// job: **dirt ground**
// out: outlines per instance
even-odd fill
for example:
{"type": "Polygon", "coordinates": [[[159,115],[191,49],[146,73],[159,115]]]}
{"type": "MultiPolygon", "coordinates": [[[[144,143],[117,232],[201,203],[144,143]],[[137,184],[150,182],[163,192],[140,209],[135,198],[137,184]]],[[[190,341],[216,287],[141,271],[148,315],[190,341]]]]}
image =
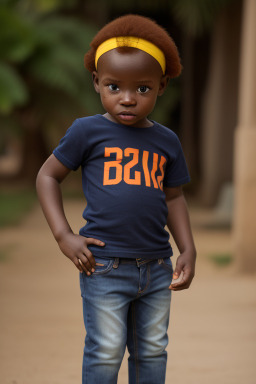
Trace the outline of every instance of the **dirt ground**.
{"type": "MultiPolygon", "coordinates": [[[[39,207],[37,206],[20,227],[0,230],[1,248],[7,256],[0,262],[0,384],[79,384],[81,380],[81,368],[84,333],[78,273],[69,260],[62,256],[50,233],[39,207]]],[[[198,251],[198,259],[196,277],[189,290],[173,293],[169,333],[167,383],[184,384],[256,384],[256,281],[255,276],[241,276],[233,266],[219,267],[211,262],[208,254],[232,252],[232,237],[228,230],[207,230],[194,226],[194,234],[198,251]]],[[[67,215],[74,229],[78,230],[81,223],[82,202],[69,200],[66,204],[67,215]]],[[[127,374],[127,356],[126,354],[119,375],[118,384],[128,383],[127,374]]],[[[192,219],[197,216],[192,213],[192,219]]]]}

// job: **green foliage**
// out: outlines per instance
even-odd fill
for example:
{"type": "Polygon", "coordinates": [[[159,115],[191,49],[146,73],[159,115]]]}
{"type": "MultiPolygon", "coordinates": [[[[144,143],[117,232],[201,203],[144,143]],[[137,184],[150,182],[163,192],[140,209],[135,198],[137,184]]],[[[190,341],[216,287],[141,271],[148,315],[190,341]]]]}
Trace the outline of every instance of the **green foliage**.
{"type": "Polygon", "coordinates": [[[0,263],[2,262],[6,262],[8,257],[8,255],[5,249],[0,248],[0,263]]]}
{"type": "Polygon", "coordinates": [[[78,20],[49,13],[43,14],[33,14],[24,12],[27,8],[30,2],[25,0],[18,2],[13,2],[15,6],[0,7],[0,21],[1,25],[0,36],[0,111],[5,114],[10,114],[15,108],[28,103],[30,98],[34,97],[33,104],[41,99],[34,99],[35,87],[40,87],[41,92],[46,94],[53,91],[59,91],[64,102],[67,97],[75,105],[79,104],[86,109],[86,91],[89,79],[85,74],[86,71],[83,66],[83,57],[95,32],[92,26],[84,24],[78,20]]]}
{"type": "Polygon", "coordinates": [[[58,11],[61,7],[70,8],[75,4],[76,4],[76,0],[21,0],[23,1],[18,0],[9,0],[18,3],[18,1],[23,4],[21,8],[27,12],[30,12],[34,14],[37,13],[47,13],[55,11],[58,11]]]}
{"type": "Polygon", "coordinates": [[[0,111],[4,114],[9,114],[12,110],[14,106],[23,105],[28,99],[28,92],[25,84],[22,78],[18,74],[13,67],[12,67],[0,62],[0,111]]]}
{"type": "Polygon", "coordinates": [[[12,252],[15,250],[17,245],[13,243],[5,246],[1,246],[0,249],[0,263],[5,263],[9,261],[11,257],[12,252]]]}
{"type": "Polygon", "coordinates": [[[23,218],[30,210],[33,206],[36,200],[36,195],[34,191],[30,190],[20,190],[22,191],[0,192],[0,227],[2,227],[19,224],[23,218]]]}
{"type": "Polygon", "coordinates": [[[11,9],[3,7],[0,10],[0,23],[1,27],[0,32],[0,59],[5,60],[16,63],[21,62],[27,58],[32,53],[34,49],[36,44],[36,40],[33,26],[29,23],[26,19],[22,18],[11,9]]]}
{"type": "Polygon", "coordinates": [[[67,19],[55,16],[46,18],[41,20],[37,30],[38,42],[36,52],[26,64],[25,70],[38,81],[47,87],[57,89],[68,94],[76,99],[80,95],[81,87],[81,82],[85,85],[85,70],[83,66],[83,56],[88,47],[92,36],[92,32],[90,28],[82,26],[77,20],[67,19]]]}
{"type": "Polygon", "coordinates": [[[216,265],[219,267],[224,267],[230,265],[232,263],[233,259],[232,255],[227,253],[222,253],[218,254],[215,254],[209,255],[209,259],[216,265]]]}

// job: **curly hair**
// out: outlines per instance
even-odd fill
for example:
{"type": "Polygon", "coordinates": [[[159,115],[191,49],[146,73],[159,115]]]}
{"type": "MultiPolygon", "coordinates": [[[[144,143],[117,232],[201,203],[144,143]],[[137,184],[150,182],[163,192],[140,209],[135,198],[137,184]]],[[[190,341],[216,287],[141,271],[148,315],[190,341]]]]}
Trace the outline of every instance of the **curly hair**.
{"type": "Polygon", "coordinates": [[[149,41],[154,44],[163,51],[166,61],[166,71],[165,73],[168,77],[173,78],[180,75],[182,68],[178,50],[173,40],[164,28],[160,26],[153,20],[143,16],[130,14],[118,18],[105,25],[96,35],[90,44],[91,48],[85,55],[84,62],[85,67],[91,72],[95,71],[95,56],[97,49],[101,43],[113,37],[124,36],[135,36],[149,41]]]}

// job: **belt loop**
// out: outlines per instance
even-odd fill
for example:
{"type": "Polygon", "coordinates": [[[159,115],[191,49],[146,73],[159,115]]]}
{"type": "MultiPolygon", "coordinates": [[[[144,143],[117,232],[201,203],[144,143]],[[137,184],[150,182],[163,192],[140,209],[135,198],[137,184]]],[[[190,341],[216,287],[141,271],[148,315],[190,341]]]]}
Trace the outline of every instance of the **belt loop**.
{"type": "Polygon", "coordinates": [[[119,264],[119,258],[115,258],[113,266],[113,268],[117,269],[119,264]]]}
{"type": "Polygon", "coordinates": [[[141,263],[142,264],[144,263],[140,261],[142,259],[140,258],[136,258],[137,267],[140,267],[141,263]]]}

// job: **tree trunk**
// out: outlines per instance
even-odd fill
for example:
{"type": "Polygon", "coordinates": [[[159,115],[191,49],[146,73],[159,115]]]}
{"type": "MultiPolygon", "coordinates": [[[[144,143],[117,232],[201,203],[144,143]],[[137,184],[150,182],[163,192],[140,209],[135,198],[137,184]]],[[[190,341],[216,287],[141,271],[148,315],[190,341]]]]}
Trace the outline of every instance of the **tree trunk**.
{"type": "Polygon", "coordinates": [[[42,130],[37,129],[37,130],[26,131],[24,135],[23,144],[22,164],[19,176],[26,181],[30,183],[34,183],[37,174],[41,166],[48,156],[49,155],[42,130]]]}
{"type": "Polygon", "coordinates": [[[21,125],[23,129],[23,144],[21,166],[18,178],[30,183],[34,184],[36,176],[41,166],[46,159],[49,155],[49,150],[48,150],[44,133],[44,128],[43,119],[37,111],[37,109],[32,106],[30,106],[23,110],[19,114],[19,120],[21,125]]]}

